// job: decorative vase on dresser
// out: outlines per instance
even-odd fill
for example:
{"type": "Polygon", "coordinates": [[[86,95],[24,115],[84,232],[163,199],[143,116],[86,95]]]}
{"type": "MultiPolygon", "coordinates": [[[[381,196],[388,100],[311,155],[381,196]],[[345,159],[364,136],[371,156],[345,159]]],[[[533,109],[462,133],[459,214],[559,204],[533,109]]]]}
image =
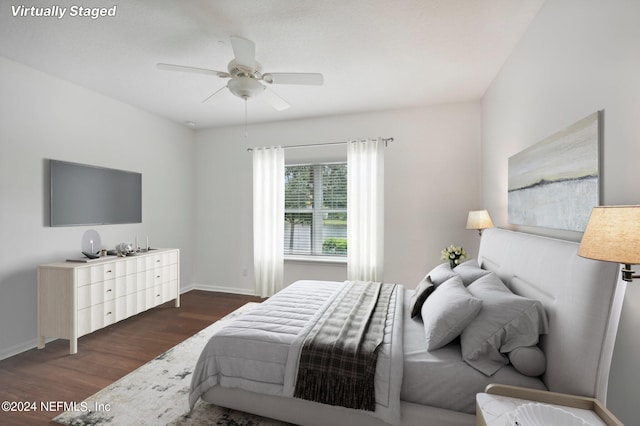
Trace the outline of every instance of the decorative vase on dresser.
{"type": "Polygon", "coordinates": [[[41,265],[38,269],[38,348],[44,348],[46,337],[69,339],[70,343],[70,354],[77,353],[77,338],[174,299],[176,308],[180,306],[180,254],[178,249],[155,249],[148,252],[139,253],[134,256],[101,258],[87,263],[60,262],[41,265]]]}

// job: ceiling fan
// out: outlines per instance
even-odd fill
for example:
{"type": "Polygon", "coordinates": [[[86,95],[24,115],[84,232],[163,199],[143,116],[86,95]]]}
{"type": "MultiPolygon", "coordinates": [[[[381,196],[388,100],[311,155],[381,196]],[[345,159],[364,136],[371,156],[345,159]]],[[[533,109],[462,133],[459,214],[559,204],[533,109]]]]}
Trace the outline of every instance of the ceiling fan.
{"type": "Polygon", "coordinates": [[[263,73],[261,65],[255,59],[255,42],[242,38],[233,36],[230,38],[235,58],[230,61],[227,67],[227,72],[201,68],[163,63],[156,64],[157,69],[164,70],[197,73],[217,76],[221,78],[229,78],[227,84],[202,101],[207,101],[226,88],[234,95],[245,100],[251,99],[264,92],[266,100],[278,111],[284,110],[290,107],[288,103],[273,91],[269,90],[265,84],[320,85],[324,83],[323,75],[319,73],[263,73]]]}

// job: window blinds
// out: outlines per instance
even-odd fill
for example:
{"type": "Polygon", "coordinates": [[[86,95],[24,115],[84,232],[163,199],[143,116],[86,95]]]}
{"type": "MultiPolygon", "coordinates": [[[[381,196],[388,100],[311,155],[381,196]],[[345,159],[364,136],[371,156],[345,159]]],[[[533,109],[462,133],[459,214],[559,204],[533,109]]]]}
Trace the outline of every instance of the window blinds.
{"type": "Polygon", "coordinates": [[[329,164],[293,165],[285,166],[284,254],[288,255],[317,256],[333,256],[346,257],[347,253],[347,167],[346,163],[331,163],[329,164]]]}

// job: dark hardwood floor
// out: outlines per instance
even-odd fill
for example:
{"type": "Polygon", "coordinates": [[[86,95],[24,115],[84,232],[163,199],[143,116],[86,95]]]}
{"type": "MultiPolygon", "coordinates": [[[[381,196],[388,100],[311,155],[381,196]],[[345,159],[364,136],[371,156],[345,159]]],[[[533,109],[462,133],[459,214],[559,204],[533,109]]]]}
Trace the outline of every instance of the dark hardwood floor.
{"type": "Polygon", "coordinates": [[[41,402],[64,403],[79,402],[122,377],[246,303],[263,301],[257,297],[233,294],[199,291],[191,291],[181,295],[181,308],[175,308],[174,300],[165,304],[80,338],[78,342],[78,354],[69,355],[69,340],[59,339],[47,344],[43,350],[34,349],[0,361],[0,404],[4,401],[35,404],[37,410],[29,412],[6,412],[0,409],[0,424],[23,425],[56,424],[50,420],[63,410],[41,411],[41,402]]]}

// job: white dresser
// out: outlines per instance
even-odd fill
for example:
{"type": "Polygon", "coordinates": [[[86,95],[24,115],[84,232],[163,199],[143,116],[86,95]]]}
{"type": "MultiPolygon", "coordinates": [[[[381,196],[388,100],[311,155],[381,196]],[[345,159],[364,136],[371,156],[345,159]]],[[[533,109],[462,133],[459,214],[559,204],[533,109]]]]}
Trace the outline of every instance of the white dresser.
{"type": "Polygon", "coordinates": [[[70,354],[77,353],[77,339],[82,336],[171,300],[175,298],[175,306],[179,308],[180,270],[179,249],[156,249],[145,253],[124,257],[109,256],[86,263],[60,262],[42,265],[38,269],[38,348],[44,348],[46,337],[70,339],[70,354]]]}

